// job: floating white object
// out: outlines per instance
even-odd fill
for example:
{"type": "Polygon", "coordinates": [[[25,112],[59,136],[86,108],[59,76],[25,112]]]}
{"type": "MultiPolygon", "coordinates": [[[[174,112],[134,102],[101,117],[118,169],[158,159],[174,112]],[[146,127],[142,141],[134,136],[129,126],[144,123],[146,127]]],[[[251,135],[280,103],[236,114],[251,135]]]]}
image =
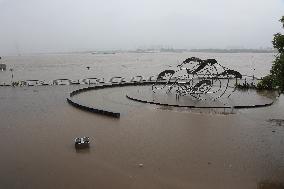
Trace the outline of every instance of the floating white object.
{"type": "Polygon", "coordinates": [[[5,71],[6,69],[6,64],[0,64],[0,71],[5,71]]]}
{"type": "Polygon", "coordinates": [[[90,138],[85,136],[86,137],[79,138],[75,138],[75,147],[76,149],[89,148],[90,140],[90,138]]]}

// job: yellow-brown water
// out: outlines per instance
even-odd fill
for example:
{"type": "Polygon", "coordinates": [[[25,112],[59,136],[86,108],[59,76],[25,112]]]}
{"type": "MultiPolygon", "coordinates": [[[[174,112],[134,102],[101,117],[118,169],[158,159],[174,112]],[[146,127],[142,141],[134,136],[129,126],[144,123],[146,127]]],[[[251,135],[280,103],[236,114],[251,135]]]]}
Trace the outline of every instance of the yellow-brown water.
{"type": "MultiPolygon", "coordinates": [[[[129,106],[125,101],[113,99],[117,107],[128,110],[122,113],[121,119],[115,119],[82,111],[67,104],[66,98],[71,91],[81,86],[40,86],[36,87],[0,87],[0,94],[0,188],[83,188],[183,188],[214,188],[219,189],[226,188],[283,188],[284,176],[284,125],[274,124],[272,119],[284,119],[284,97],[280,96],[271,107],[242,110],[235,114],[224,115],[199,113],[188,111],[165,110],[161,107],[132,102],[129,106]],[[90,150],[76,151],[73,144],[74,137],[89,136],[91,140],[90,150]]],[[[8,57],[3,60],[9,66],[15,68],[13,79],[43,79],[47,80],[61,78],[78,79],[91,76],[99,77],[146,75],[156,73],[172,65],[173,61],[182,60],[192,54],[173,54],[115,55],[102,56],[97,58],[81,55],[63,55],[27,57],[8,57]],[[87,65],[92,65],[90,72],[86,69],[87,65]]],[[[262,76],[268,73],[274,55],[248,54],[222,54],[216,55],[208,54],[200,54],[201,57],[213,58],[218,56],[226,66],[241,71],[249,73],[255,65],[257,71],[256,75],[262,76]]],[[[10,80],[11,71],[1,72],[1,81],[10,80]]],[[[108,105],[110,98],[106,97],[104,101],[100,101],[101,105],[108,105]]]]}
{"type": "Polygon", "coordinates": [[[1,62],[7,64],[7,72],[0,72],[0,82],[10,82],[12,73],[8,70],[13,69],[13,81],[34,79],[46,81],[65,78],[76,80],[91,77],[104,78],[108,79],[114,76],[121,76],[128,79],[137,75],[142,75],[146,77],[157,74],[166,69],[171,69],[175,67],[187,58],[194,56],[204,59],[210,58],[214,58],[222,65],[246,75],[254,75],[258,77],[263,77],[268,73],[275,55],[271,53],[201,53],[186,52],[182,53],[120,53],[108,55],[101,54],[95,55],[90,53],[76,54],[57,54],[35,55],[29,55],[13,57],[3,57],[1,62]],[[90,70],[86,68],[90,66],[90,70]]]}
{"type": "Polygon", "coordinates": [[[284,127],[274,125],[266,120],[272,118],[283,118],[284,107],[282,95],[272,107],[249,110],[245,110],[237,114],[227,115],[214,115],[160,110],[154,106],[136,107],[118,120],[77,110],[66,103],[65,98],[70,91],[76,87],[67,86],[41,87],[13,88],[0,88],[0,94],[1,104],[0,108],[1,112],[0,141],[1,150],[0,163],[0,188],[147,188],[257,188],[260,182],[264,181],[275,182],[284,182],[284,153],[283,142],[284,127]],[[91,138],[91,147],[89,151],[76,152],[73,142],[74,137],[87,135],[91,138]]]}

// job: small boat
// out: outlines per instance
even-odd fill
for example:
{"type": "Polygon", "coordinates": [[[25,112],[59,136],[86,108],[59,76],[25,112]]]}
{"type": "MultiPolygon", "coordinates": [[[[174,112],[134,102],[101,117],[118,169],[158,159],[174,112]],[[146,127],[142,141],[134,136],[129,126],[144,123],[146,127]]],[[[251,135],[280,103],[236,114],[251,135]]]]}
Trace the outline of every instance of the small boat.
{"type": "Polygon", "coordinates": [[[79,138],[75,138],[75,148],[78,149],[89,148],[90,140],[90,138],[85,136],[86,137],[79,138]]]}

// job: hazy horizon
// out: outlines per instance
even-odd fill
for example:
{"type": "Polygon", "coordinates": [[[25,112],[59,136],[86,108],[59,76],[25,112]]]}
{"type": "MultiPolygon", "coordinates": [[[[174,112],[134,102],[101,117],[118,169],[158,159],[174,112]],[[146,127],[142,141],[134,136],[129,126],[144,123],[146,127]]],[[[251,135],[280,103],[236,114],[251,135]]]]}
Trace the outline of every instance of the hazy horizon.
{"type": "Polygon", "coordinates": [[[212,0],[201,0],[197,2],[193,0],[178,0],[174,1],[164,0],[110,0],[100,1],[84,0],[80,1],[70,0],[28,0],[24,1],[16,0],[0,0],[0,56],[13,54],[62,52],[100,50],[131,50],[139,48],[178,48],[182,49],[209,48],[223,49],[232,48],[241,48],[254,49],[272,47],[271,42],[274,34],[282,30],[279,20],[284,14],[284,0],[212,0]]]}

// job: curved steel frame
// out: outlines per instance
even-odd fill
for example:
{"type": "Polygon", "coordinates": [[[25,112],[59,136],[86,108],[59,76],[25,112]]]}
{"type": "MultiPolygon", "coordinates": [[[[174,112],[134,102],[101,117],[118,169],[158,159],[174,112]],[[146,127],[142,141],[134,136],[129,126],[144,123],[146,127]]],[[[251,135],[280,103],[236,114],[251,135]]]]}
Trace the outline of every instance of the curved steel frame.
{"type": "Polygon", "coordinates": [[[158,76],[156,82],[152,86],[152,90],[154,93],[158,90],[164,89],[168,86],[167,93],[175,91],[178,99],[181,96],[189,95],[199,100],[205,100],[204,95],[210,94],[214,94],[216,96],[212,99],[215,100],[223,96],[226,92],[229,87],[229,83],[230,79],[235,78],[242,78],[242,75],[238,72],[234,70],[229,69],[221,65],[214,59],[208,59],[204,60],[194,57],[192,57],[185,60],[174,70],[165,70],[161,72],[158,76]],[[162,81],[164,84],[160,85],[162,81]]]}

